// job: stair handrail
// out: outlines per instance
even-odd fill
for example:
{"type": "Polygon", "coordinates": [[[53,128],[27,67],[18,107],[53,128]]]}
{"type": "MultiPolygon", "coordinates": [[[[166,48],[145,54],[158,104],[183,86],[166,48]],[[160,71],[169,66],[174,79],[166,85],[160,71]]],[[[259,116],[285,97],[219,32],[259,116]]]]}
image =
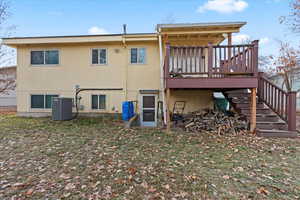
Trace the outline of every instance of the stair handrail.
{"type": "Polygon", "coordinates": [[[250,44],[240,45],[213,45],[212,43],[208,43],[208,45],[202,46],[176,46],[168,44],[165,45],[165,76],[168,77],[167,73],[173,72],[178,74],[187,75],[206,75],[211,78],[221,78],[231,73],[234,74],[242,74],[254,77],[257,77],[258,65],[258,41],[254,41],[250,44]],[[166,70],[169,69],[169,72],[166,70]]]}
{"type": "Polygon", "coordinates": [[[289,131],[295,131],[296,129],[296,92],[287,92],[277,86],[273,83],[265,76],[263,72],[259,72],[258,75],[258,96],[259,100],[263,102],[284,121],[287,122],[289,131]]]}

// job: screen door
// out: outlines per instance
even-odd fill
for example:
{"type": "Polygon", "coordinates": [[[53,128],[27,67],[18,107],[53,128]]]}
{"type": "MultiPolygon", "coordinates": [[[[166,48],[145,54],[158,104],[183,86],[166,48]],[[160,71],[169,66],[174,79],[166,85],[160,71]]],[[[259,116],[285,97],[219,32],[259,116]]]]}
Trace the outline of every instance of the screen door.
{"type": "Polygon", "coordinates": [[[141,105],[141,124],[142,126],[146,126],[155,127],[156,125],[156,95],[143,94],[142,96],[141,105]]]}

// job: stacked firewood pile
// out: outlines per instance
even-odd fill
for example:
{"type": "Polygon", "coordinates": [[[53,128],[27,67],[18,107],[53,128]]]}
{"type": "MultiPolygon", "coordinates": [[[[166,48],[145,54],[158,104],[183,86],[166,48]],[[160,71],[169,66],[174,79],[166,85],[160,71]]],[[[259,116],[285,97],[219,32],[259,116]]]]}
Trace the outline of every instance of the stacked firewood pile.
{"type": "Polygon", "coordinates": [[[248,123],[246,117],[242,116],[239,116],[238,114],[231,112],[224,113],[224,112],[207,109],[203,109],[205,110],[200,110],[189,114],[185,117],[184,118],[183,128],[188,132],[201,132],[205,131],[212,132],[216,133],[220,135],[225,134],[239,134],[246,133],[248,129],[248,123]]]}

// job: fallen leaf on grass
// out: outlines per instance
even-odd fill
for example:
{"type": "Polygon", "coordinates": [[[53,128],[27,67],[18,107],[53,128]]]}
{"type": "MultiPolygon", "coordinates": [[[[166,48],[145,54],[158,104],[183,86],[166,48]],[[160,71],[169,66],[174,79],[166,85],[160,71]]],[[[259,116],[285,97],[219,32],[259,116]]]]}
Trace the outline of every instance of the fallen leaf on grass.
{"type": "Polygon", "coordinates": [[[231,178],[227,175],[224,175],[223,178],[227,180],[231,178]]]}
{"type": "Polygon", "coordinates": [[[263,187],[262,187],[258,189],[257,192],[259,194],[269,195],[270,192],[263,187]]]}
{"type": "Polygon", "coordinates": [[[151,186],[148,191],[151,193],[153,193],[157,190],[155,188],[151,186]]]}
{"type": "Polygon", "coordinates": [[[62,173],[59,177],[63,179],[65,179],[65,180],[70,178],[71,177],[67,175],[63,173],[63,175],[62,173]]]}
{"type": "Polygon", "coordinates": [[[133,175],[138,171],[134,168],[129,168],[128,171],[129,171],[131,175],[133,175]]]}
{"type": "Polygon", "coordinates": [[[68,198],[71,194],[72,193],[67,193],[63,195],[65,198],[68,198]]]}
{"type": "Polygon", "coordinates": [[[12,185],[13,187],[18,188],[25,187],[25,184],[23,183],[16,183],[12,185]]]}
{"type": "Polygon", "coordinates": [[[148,186],[147,182],[144,182],[140,185],[144,188],[147,189],[148,187],[148,186]]]}
{"type": "Polygon", "coordinates": [[[27,194],[29,196],[33,194],[34,190],[32,188],[30,189],[26,192],[26,196],[27,194]]]}
{"type": "Polygon", "coordinates": [[[170,190],[170,186],[168,184],[164,186],[165,189],[170,190]]]}
{"type": "Polygon", "coordinates": [[[72,183],[68,183],[65,188],[65,190],[70,190],[75,189],[75,185],[72,183]]]}

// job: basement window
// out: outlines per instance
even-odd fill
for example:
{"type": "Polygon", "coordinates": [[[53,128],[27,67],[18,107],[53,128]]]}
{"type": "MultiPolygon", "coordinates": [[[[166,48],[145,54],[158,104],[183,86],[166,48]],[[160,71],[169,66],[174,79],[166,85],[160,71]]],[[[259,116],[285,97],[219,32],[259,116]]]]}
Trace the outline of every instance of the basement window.
{"type": "Polygon", "coordinates": [[[106,95],[92,95],[92,109],[95,110],[97,109],[104,110],[106,109],[106,95]]]}
{"type": "Polygon", "coordinates": [[[59,97],[59,95],[31,95],[31,108],[42,109],[51,109],[52,107],[52,98],[57,97],[59,97]]]}
{"type": "Polygon", "coordinates": [[[59,63],[59,51],[57,50],[46,50],[44,51],[31,51],[31,65],[58,65],[59,63]]]}
{"type": "Polygon", "coordinates": [[[92,64],[95,65],[103,65],[107,64],[107,49],[106,49],[100,48],[102,49],[92,49],[92,64]]]}
{"type": "Polygon", "coordinates": [[[130,55],[131,64],[145,64],[146,62],[146,48],[131,48],[130,55]]]}

